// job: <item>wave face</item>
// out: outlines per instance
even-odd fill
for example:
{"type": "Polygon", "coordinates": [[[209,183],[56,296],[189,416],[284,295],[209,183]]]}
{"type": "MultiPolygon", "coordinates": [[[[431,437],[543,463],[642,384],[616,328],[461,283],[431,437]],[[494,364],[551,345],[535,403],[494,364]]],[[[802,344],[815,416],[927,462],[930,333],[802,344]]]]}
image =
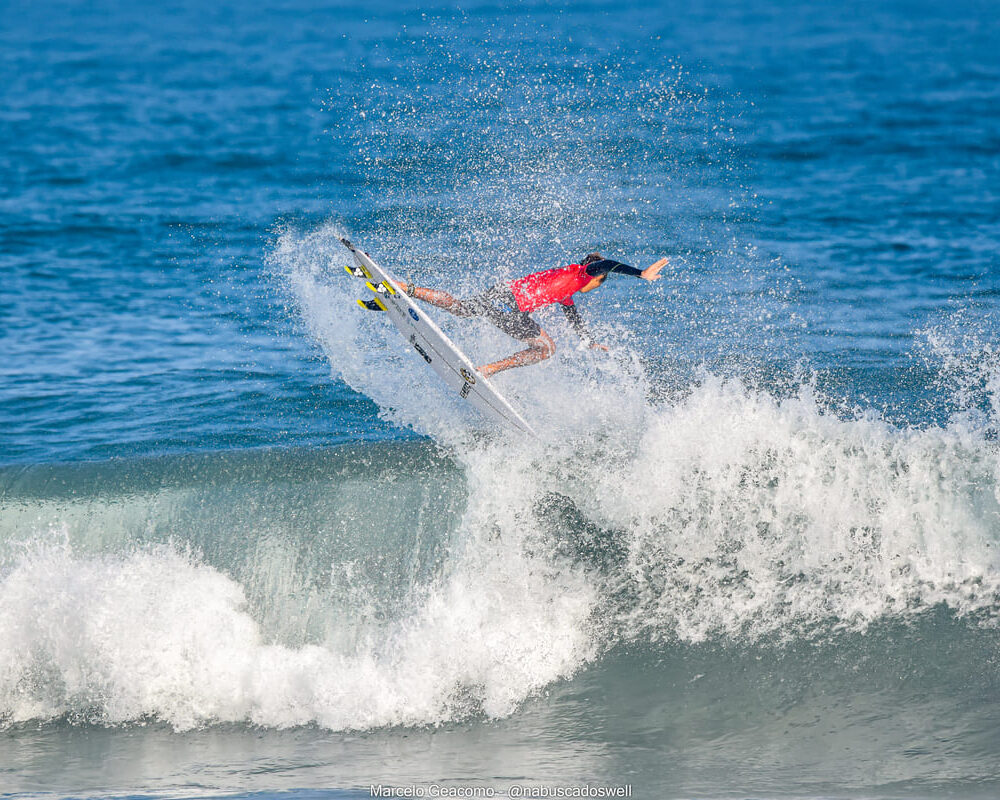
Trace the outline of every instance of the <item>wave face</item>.
{"type": "MultiPolygon", "coordinates": [[[[425,442],[321,451],[267,452],[58,467],[9,468],[2,474],[0,636],[0,712],[3,724],[64,718],[114,724],[159,718],[180,729],[221,721],[283,727],[313,723],[333,730],[432,724],[478,716],[502,719],[542,692],[583,671],[599,684],[619,686],[620,674],[605,667],[613,653],[631,653],[633,703],[656,689],[663,660],[709,648],[720,665],[763,647],[770,660],[809,645],[832,659],[800,658],[788,681],[813,683],[838,670],[838,643],[885,641],[886,661],[867,650],[868,669],[894,669],[891,642],[922,625],[941,635],[910,655],[920,675],[949,670],[955,642],[996,661],[1000,615],[1000,461],[993,433],[964,417],[942,427],[898,428],[873,417],[837,417],[805,389],[783,398],[739,383],[706,378],[679,397],[643,405],[633,427],[572,420],[547,440],[531,444],[472,437],[446,453],[425,442]]],[[[959,699],[995,683],[995,670],[983,665],[979,682],[934,690],[959,699]]]]}

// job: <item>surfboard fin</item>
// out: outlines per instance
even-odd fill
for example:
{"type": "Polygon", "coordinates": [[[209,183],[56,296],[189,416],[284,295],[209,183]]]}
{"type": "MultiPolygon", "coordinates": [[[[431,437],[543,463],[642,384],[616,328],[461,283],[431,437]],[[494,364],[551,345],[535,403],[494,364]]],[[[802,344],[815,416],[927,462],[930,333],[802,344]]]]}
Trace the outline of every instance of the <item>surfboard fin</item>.
{"type": "Polygon", "coordinates": [[[370,280],[366,282],[367,286],[373,293],[380,294],[397,295],[397,290],[386,281],[382,281],[376,284],[370,280]]]}
{"type": "Polygon", "coordinates": [[[376,297],[369,300],[364,300],[358,299],[357,302],[360,307],[366,310],[373,311],[385,311],[387,310],[380,298],[376,297]]]}

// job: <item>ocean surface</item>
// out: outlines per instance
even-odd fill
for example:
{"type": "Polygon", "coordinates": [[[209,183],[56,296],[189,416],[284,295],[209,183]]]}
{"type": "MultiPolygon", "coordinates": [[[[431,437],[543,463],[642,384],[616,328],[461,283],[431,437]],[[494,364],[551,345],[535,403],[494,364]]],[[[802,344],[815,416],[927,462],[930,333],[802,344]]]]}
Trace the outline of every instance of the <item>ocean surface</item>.
{"type": "MultiPolygon", "coordinates": [[[[489,792],[629,785],[635,798],[988,798],[1000,795],[1000,22],[994,2],[613,2],[239,3],[13,2],[0,12],[0,798],[368,798],[370,785],[489,792]],[[462,296],[535,270],[572,263],[594,249],[637,266],[671,259],[660,283],[614,277],[578,305],[606,352],[582,348],[557,310],[535,315],[558,345],[551,361],[497,376],[495,383],[542,433],[536,442],[496,429],[448,391],[383,318],[355,306],[368,290],[344,273],[346,235],[400,275],[462,296]]],[[[437,321],[479,364],[512,353],[518,344],[484,322],[440,315],[437,321]]]]}

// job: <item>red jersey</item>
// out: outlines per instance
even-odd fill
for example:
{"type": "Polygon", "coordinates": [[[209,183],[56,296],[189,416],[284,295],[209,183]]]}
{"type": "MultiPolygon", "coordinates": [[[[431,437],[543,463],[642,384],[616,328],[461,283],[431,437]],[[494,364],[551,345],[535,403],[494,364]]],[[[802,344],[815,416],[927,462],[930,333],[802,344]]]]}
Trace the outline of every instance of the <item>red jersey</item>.
{"type": "Polygon", "coordinates": [[[521,278],[509,284],[520,311],[531,312],[541,307],[558,302],[566,306],[575,305],[571,296],[592,281],[593,277],[587,274],[583,265],[573,264],[568,266],[534,273],[521,278]]]}

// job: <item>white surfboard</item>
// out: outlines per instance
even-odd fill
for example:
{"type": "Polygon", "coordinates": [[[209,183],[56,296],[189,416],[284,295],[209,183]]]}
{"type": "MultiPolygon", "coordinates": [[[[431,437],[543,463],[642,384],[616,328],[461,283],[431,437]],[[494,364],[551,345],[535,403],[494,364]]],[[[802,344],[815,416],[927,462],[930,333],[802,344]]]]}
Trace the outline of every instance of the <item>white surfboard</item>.
{"type": "Polygon", "coordinates": [[[351,251],[358,267],[364,274],[380,305],[414,350],[462,399],[472,405],[493,422],[533,436],[537,435],[528,423],[490,383],[488,379],[478,373],[473,363],[438,327],[423,308],[418,308],[407,295],[395,287],[396,280],[389,271],[375,263],[368,254],[358,249],[343,237],[340,241],[351,251]]]}

